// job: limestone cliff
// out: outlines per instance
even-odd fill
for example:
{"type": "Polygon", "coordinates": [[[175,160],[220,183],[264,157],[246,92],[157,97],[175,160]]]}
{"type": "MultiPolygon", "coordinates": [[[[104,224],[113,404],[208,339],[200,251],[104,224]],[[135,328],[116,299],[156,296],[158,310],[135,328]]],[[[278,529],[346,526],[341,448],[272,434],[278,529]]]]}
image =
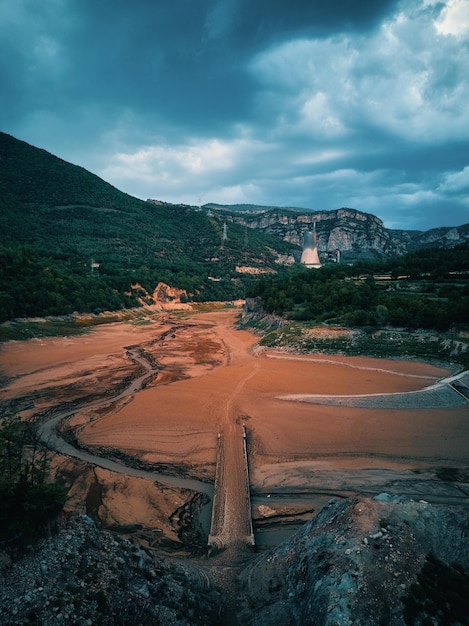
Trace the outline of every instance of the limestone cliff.
{"type": "Polygon", "coordinates": [[[318,251],[322,262],[331,259],[336,259],[338,252],[343,260],[380,259],[404,254],[412,250],[424,247],[448,247],[469,240],[469,224],[457,227],[438,228],[427,231],[409,231],[386,229],[381,219],[371,214],[348,208],[326,211],[310,211],[290,208],[246,206],[242,205],[226,206],[210,204],[203,207],[210,212],[222,214],[224,220],[238,223],[251,228],[255,228],[297,245],[302,245],[305,231],[311,231],[316,222],[318,251]]]}

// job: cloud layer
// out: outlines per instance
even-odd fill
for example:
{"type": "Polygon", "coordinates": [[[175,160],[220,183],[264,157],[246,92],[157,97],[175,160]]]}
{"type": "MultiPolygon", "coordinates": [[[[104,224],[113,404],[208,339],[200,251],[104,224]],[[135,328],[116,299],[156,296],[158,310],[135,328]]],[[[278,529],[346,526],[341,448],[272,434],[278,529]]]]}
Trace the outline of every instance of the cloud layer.
{"type": "Polygon", "coordinates": [[[32,0],[0,0],[0,76],[3,94],[0,103],[0,128],[91,170],[131,195],[195,204],[209,202],[284,205],[326,210],[347,206],[377,214],[389,228],[422,228],[469,223],[469,114],[469,0],[421,0],[349,2],[345,0],[308,2],[299,0],[175,0],[170,3],[137,0],[131,4],[123,0],[43,0],[40,4],[32,0]]]}

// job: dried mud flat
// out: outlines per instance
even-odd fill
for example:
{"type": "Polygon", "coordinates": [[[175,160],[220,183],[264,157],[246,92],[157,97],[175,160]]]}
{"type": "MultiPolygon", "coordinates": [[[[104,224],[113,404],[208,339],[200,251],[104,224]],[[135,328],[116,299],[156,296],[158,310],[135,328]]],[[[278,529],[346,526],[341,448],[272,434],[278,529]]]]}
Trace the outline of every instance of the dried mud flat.
{"type": "Polygon", "coordinates": [[[419,362],[322,355],[296,356],[256,349],[256,336],[233,328],[238,310],[220,311],[179,316],[164,313],[142,325],[116,323],[98,327],[85,336],[3,343],[0,353],[0,371],[5,382],[0,397],[5,410],[18,412],[24,416],[40,415],[42,420],[61,411],[74,412],[62,426],[69,441],[101,457],[111,457],[122,464],[119,472],[62,454],[55,456],[55,471],[70,488],[69,507],[98,517],[105,526],[135,532],[151,545],[176,550],[191,542],[202,547],[204,539],[194,523],[201,500],[196,491],[133,473],[127,466],[212,483],[214,478],[217,437],[222,419],[228,412],[247,427],[251,487],[255,522],[291,523],[309,518],[333,495],[396,493],[437,502],[467,502],[469,415],[468,404],[451,396],[434,408],[427,403],[382,405],[375,394],[409,394],[432,385],[450,374],[450,370],[419,362]],[[120,392],[144,374],[146,378],[141,389],[120,398],[120,392]],[[370,398],[359,406],[343,399],[361,395],[370,398]],[[455,481],[440,480],[450,468],[455,481]],[[332,402],[331,396],[342,396],[342,402],[332,402]]]}

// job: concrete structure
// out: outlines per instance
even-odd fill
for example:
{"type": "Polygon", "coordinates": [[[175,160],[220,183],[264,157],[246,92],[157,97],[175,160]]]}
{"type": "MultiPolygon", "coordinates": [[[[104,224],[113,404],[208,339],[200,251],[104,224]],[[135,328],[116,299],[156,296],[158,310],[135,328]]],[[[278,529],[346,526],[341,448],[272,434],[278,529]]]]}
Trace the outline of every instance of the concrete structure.
{"type": "Polygon", "coordinates": [[[316,223],[314,223],[314,228],[312,232],[308,231],[304,232],[304,240],[303,251],[301,257],[300,263],[304,265],[309,268],[314,268],[316,269],[321,267],[320,261],[317,248],[316,233],[316,223]]]}
{"type": "Polygon", "coordinates": [[[215,480],[210,533],[208,539],[208,551],[210,556],[221,550],[236,547],[238,551],[242,552],[247,548],[251,551],[255,544],[252,519],[247,444],[247,431],[244,423],[240,434],[237,428],[230,427],[218,433],[215,480]]]}

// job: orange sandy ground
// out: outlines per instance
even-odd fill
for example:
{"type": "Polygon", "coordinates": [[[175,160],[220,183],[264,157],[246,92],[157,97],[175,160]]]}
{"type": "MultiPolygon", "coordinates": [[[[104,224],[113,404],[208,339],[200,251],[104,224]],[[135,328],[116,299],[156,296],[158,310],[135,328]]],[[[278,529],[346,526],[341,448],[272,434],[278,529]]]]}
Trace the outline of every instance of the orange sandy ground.
{"type": "Polygon", "coordinates": [[[214,460],[216,434],[223,413],[228,407],[247,424],[256,444],[257,454],[250,461],[256,467],[269,457],[269,461],[306,458],[313,459],[318,456],[354,456],[383,455],[391,459],[405,457],[416,460],[467,460],[467,446],[469,427],[467,407],[435,410],[402,410],[362,409],[311,405],[279,400],[276,396],[289,393],[322,394],[352,394],[409,391],[422,388],[446,375],[448,371],[423,363],[337,356],[338,364],[333,364],[330,356],[324,357],[323,364],[311,359],[269,358],[264,354],[255,357],[248,351],[256,339],[249,332],[231,330],[230,325],[234,320],[232,313],[198,315],[198,321],[218,324],[206,331],[217,334],[219,341],[212,341],[212,345],[229,346],[229,362],[200,376],[161,387],[157,385],[141,392],[122,408],[94,422],[83,430],[81,437],[86,444],[109,445],[133,451],[150,460],[181,460],[197,464],[214,460]],[[355,370],[355,366],[373,368],[355,370]]]}
{"type": "Polygon", "coordinates": [[[253,350],[257,339],[252,333],[232,329],[238,312],[228,310],[189,316],[183,321],[196,326],[175,331],[174,335],[152,345],[148,343],[173,325],[183,323],[163,315],[159,322],[143,327],[122,323],[99,327],[82,337],[11,342],[3,345],[0,354],[2,375],[12,378],[1,394],[6,399],[56,385],[63,389],[67,383],[86,380],[91,385],[96,384],[96,372],[117,371],[125,365],[123,346],[147,343],[145,348],[165,367],[151,385],[115,407],[109,413],[95,411],[75,416],[75,424],[81,423],[80,439],[87,445],[118,448],[148,461],[190,465],[213,475],[217,432],[224,416],[247,425],[250,438],[252,481],[266,488],[275,487],[275,480],[286,484],[291,469],[291,483],[308,481],[307,473],[298,478],[297,470],[306,464],[310,473],[316,468],[346,470],[377,467],[402,470],[433,465],[463,466],[468,461],[469,413],[467,406],[432,410],[393,410],[334,407],[279,400],[277,396],[288,394],[360,394],[409,391],[422,388],[447,375],[449,371],[424,363],[356,357],[310,355],[294,359],[290,354],[269,353],[253,350]]]}

